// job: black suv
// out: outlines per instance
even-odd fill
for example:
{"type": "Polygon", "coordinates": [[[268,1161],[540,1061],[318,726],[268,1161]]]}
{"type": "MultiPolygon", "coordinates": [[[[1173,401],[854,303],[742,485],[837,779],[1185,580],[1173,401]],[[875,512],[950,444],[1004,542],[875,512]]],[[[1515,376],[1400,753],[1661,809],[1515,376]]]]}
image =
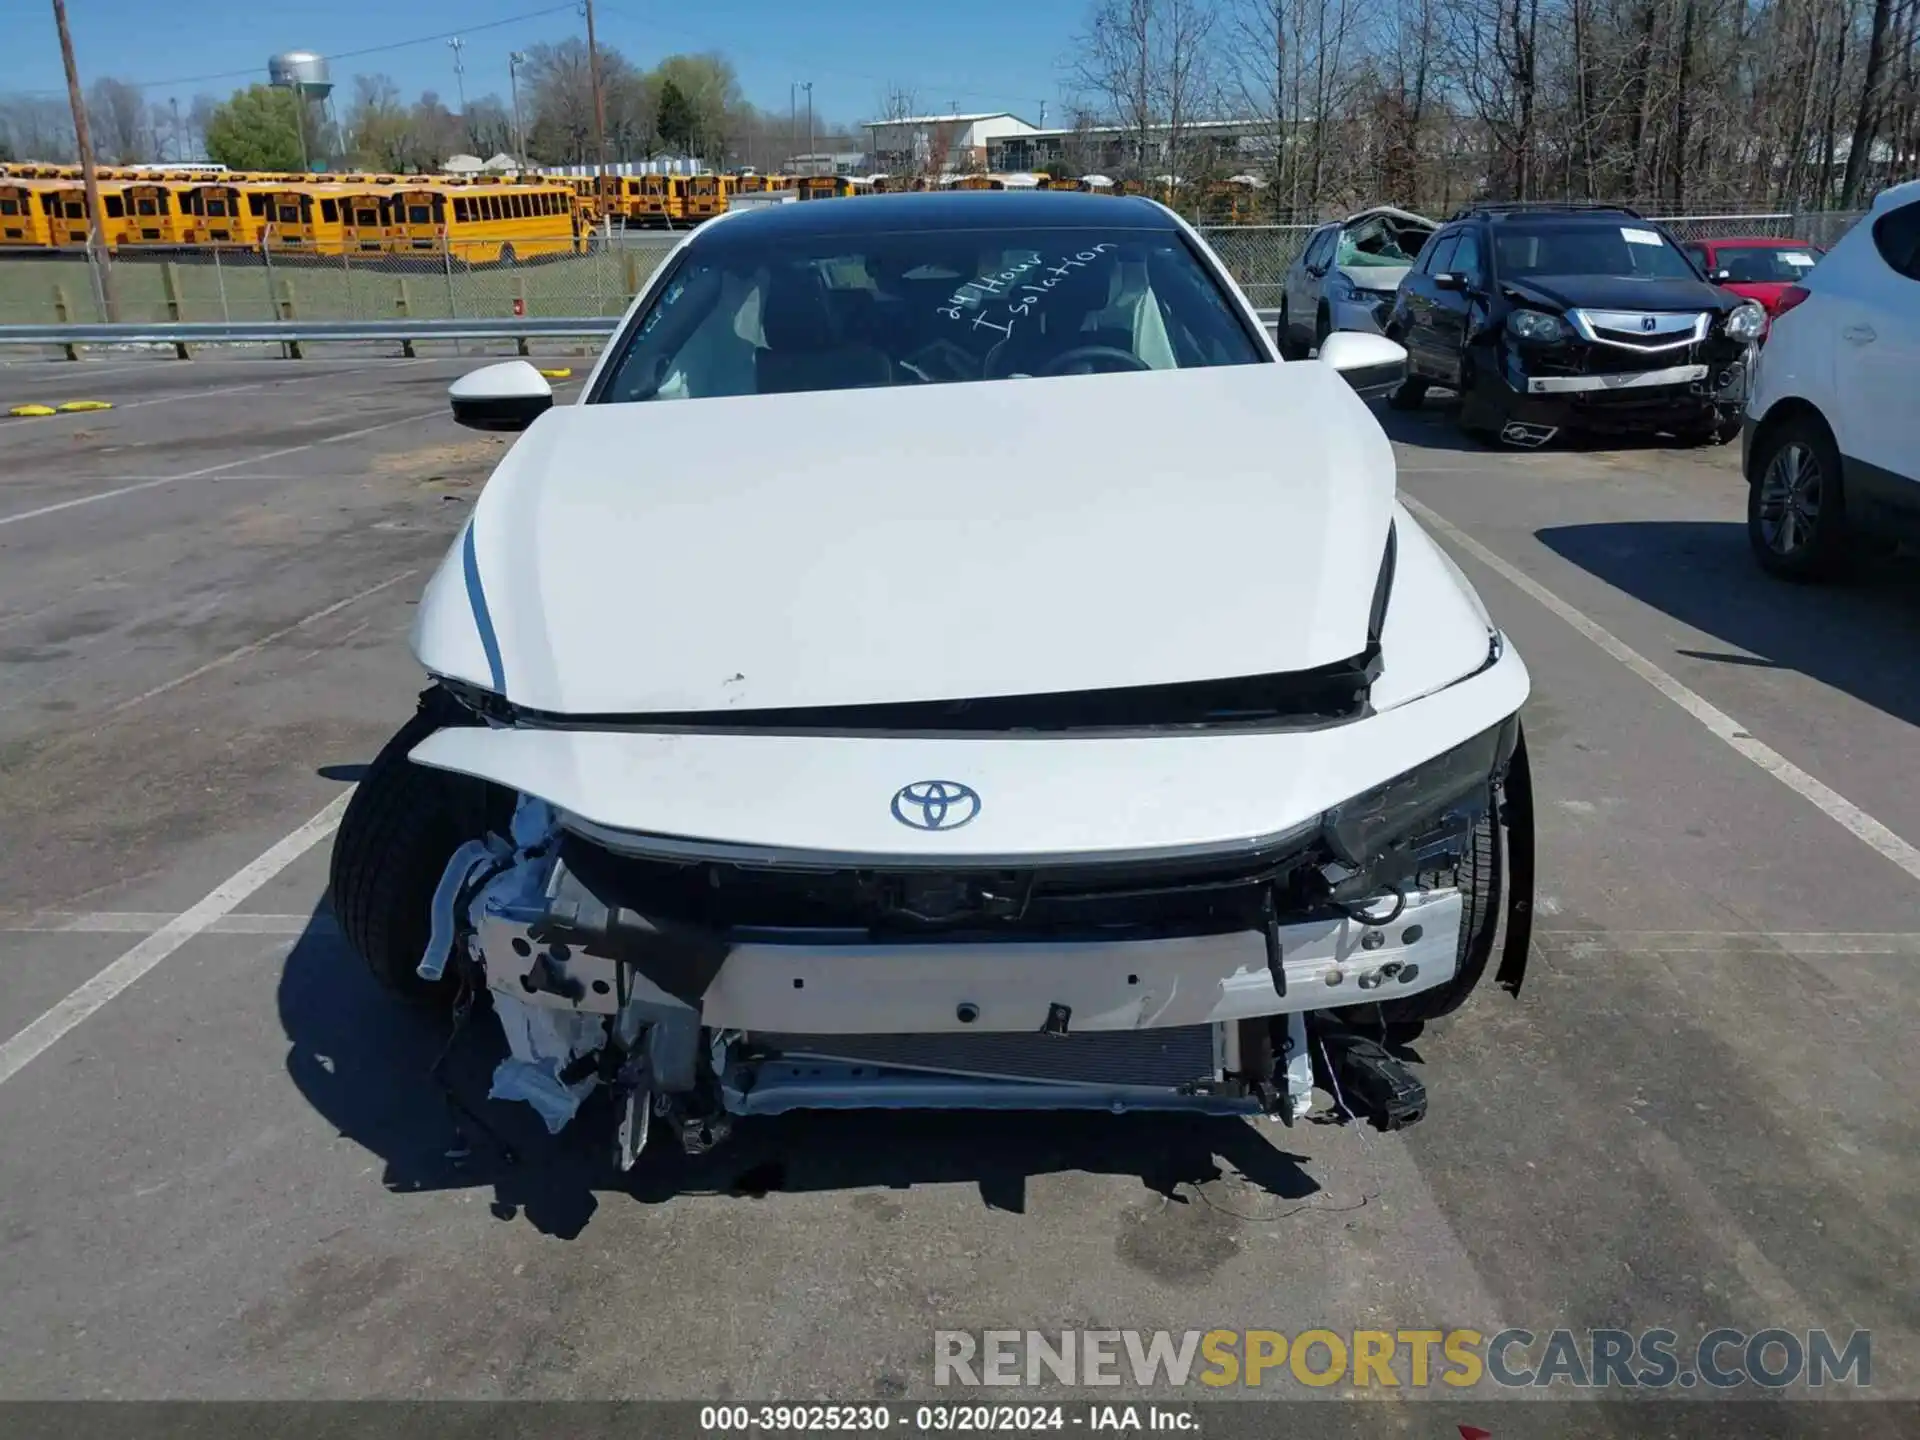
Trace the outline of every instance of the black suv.
{"type": "Polygon", "coordinates": [[[1401,283],[1386,331],[1409,351],[1408,378],[1390,399],[1395,408],[1416,408],[1432,383],[1458,391],[1462,428],[1525,448],[1544,444],[1562,429],[1619,434],[1666,432],[1691,441],[1724,443],[1738,434],[1747,389],[1749,353],[1766,326],[1763,308],[1706,282],[1668,232],[1624,207],[1514,204],[1473,206],[1453,216],[1426,245],[1418,264],[1401,283]]]}

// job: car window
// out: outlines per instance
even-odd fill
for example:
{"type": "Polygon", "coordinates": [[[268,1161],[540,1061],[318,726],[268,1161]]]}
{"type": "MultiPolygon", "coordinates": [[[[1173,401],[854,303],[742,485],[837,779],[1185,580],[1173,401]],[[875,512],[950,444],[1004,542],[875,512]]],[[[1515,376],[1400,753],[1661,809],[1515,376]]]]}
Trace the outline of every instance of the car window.
{"type": "Polygon", "coordinates": [[[1446,274],[1451,268],[1461,234],[1457,231],[1444,234],[1428,245],[1422,268],[1424,274],[1446,274]]]}
{"type": "Polygon", "coordinates": [[[1749,247],[1727,246],[1719,248],[1709,273],[1715,275],[1726,271],[1726,281],[1732,283],[1794,283],[1814,267],[1817,257],[1812,247],[1749,247]]]}
{"type": "Polygon", "coordinates": [[[911,231],[769,239],[749,226],[746,234],[697,242],[629,333],[595,401],[623,402],[1018,378],[1090,371],[1194,368],[1270,362],[1226,291],[1176,232],[1108,228],[911,231]]]}
{"type": "Polygon", "coordinates": [[[1668,279],[1698,279],[1697,271],[1675,245],[1656,227],[1627,217],[1620,220],[1563,220],[1526,218],[1502,224],[1494,243],[1495,261],[1501,277],[1516,278],[1534,275],[1592,275],[1668,279]]]}
{"type": "Polygon", "coordinates": [[[1324,227],[1310,238],[1304,257],[1304,265],[1309,269],[1323,267],[1328,263],[1338,232],[1336,227],[1324,227]]]}
{"type": "Polygon", "coordinates": [[[1712,263],[1708,252],[1704,247],[1697,245],[1689,245],[1684,247],[1684,251],[1687,257],[1703,275],[1710,271],[1712,263]]]}
{"type": "Polygon", "coordinates": [[[1482,266],[1480,256],[1479,236],[1471,230],[1461,232],[1455,250],[1448,263],[1449,269],[1462,273],[1472,285],[1482,283],[1482,266]]]}
{"type": "Polygon", "coordinates": [[[1895,271],[1910,279],[1920,280],[1920,200],[1893,210],[1875,222],[1872,234],[1878,252],[1895,271]]]}

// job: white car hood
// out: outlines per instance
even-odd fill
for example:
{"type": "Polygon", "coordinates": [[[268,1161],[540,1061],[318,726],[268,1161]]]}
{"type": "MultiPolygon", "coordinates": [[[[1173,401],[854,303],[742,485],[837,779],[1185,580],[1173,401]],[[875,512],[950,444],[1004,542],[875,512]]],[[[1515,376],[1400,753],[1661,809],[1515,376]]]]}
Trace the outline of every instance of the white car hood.
{"type": "Polygon", "coordinates": [[[1413,266],[1411,262],[1405,265],[1347,265],[1339,267],[1340,271],[1357,289],[1390,293],[1395,292],[1413,266]]]}
{"type": "Polygon", "coordinates": [[[501,462],[422,602],[414,649],[427,670],[485,685],[526,709],[576,715],[730,711],[1068,692],[1294,671],[1337,662],[1363,651],[1393,503],[1393,456],[1384,435],[1346,383],[1327,366],[1303,363],[774,396],[555,408],[534,424],[501,462]]]}

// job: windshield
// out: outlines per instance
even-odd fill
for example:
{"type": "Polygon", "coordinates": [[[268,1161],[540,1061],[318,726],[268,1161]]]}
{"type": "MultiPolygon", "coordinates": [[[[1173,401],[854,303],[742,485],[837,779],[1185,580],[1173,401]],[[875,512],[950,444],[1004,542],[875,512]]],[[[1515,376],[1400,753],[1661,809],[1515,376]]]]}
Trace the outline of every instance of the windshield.
{"type": "Polygon", "coordinates": [[[1374,217],[1342,231],[1335,259],[1336,266],[1409,266],[1417,260],[1433,230],[1386,217],[1374,217]]]}
{"type": "Polygon", "coordinates": [[[1727,281],[1733,283],[1795,283],[1811,270],[1816,262],[1816,254],[1811,248],[1765,247],[1718,247],[1714,253],[1715,259],[1710,269],[1716,276],[1723,271],[1727,281]]]}
{"type": "Polygon", "coordinates": [[[745,226],[749,233],[696,244],[628,338],[597,400],[626,402],[1018,378],[1070,373],[1188,368],[1268,362],[1271,358],[1236,315],[1227,295],[1175,232],[1108,228],[911,231],[769,239],[745,226]]]}
{"type": "Polygon", "coordinates": [[[1525,222],[1497,227],[1495,243],[1498,270],[1502,279],[1540,275],[1596,275],[1659,279],[1699,279],[1698,275],[1681,251],[1669,242],[1661,232],[1644,224],[1584,221],[1569,222],[1525,222]]]}

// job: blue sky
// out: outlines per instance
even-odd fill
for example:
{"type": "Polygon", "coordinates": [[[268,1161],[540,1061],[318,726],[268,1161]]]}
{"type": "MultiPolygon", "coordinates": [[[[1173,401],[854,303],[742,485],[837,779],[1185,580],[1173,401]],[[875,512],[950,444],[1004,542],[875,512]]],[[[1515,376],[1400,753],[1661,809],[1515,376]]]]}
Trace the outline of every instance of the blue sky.
{"type": "MultiPolygon", "coordinates": [[[[1037,122],[1040,101],[1048,102],[1050,124],[1060,117],[1060,63],[1085,16],[1089,0],[972,0],[958,5],[872,0],[595,0],[600,40],[644,67],[675,51],[719,50],[734,60],[748,99],[770,110],[785,109],[790,81],[813,81],[815,114],[847,121],[871,116],[890,81],[910,85],[926,110],[1011,110],[1037,122]]],[[[211,0],[67,0],[82,81],[106,74],[137,82],[168,82],[146,91],[151,100],[179,99],[183,108],[197,92],[224,94],[264,74],[266,58],[278,50],[304,48],[332,56],[449,32],[462,33],[467,95],[508,94],[506,56],[514,48],[584,33],[584,22],[572,4],[540,16],[493,24],[552,6],[551,0],[211,0]]],[[[65,92],[49,0],[16,0],[0,55],[0,91],[65,92]]],[[[386,72],[408,93],[434,88],[453,106],[456,92],[452,49],[438,40],[333,62],[334,82],[346,92],[354,73],[386,72]]]]}

